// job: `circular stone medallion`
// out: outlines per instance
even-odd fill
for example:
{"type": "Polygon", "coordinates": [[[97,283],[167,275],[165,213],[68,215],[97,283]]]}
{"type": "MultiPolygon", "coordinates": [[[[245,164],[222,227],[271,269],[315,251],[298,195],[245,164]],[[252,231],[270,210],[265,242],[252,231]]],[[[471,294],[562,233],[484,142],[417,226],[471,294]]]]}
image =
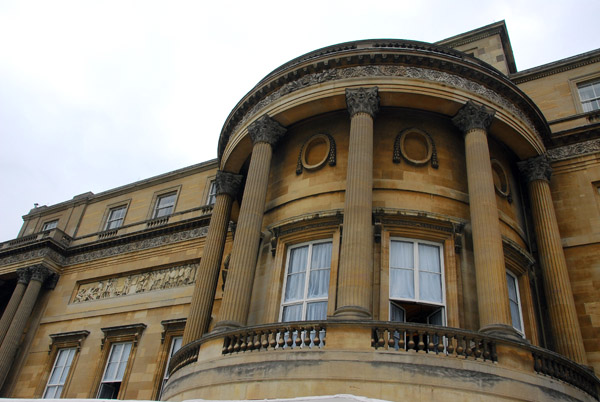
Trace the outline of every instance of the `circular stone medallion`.
{"type": "Polygon", "coordinates": [[[409,162],[415,165],[423,165],[429,162],[431,158],[433,146],[429,136],[421,130],[413,128],[405,131],[401,134],[400,143],[400,150],[404,158],[409,162]]]}
{"type": "Polygon", "coordinates": [[[327,161],[331,146],[329,138],[323,134],[316,134],[309,139],[305,144],[302,150],[301,158],[302,166],[308,170],[315,170],[323,166],[327,161]]]}

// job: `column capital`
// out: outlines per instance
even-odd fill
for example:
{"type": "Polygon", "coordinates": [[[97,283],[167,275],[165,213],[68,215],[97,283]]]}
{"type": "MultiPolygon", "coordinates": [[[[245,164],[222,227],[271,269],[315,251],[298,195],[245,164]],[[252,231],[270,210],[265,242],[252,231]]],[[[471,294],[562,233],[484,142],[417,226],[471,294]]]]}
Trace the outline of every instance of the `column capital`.
{"type": "Polygon", "coordinates": [[[216,187],[216,195],[225,194],[235,198],[238,194],[243,177],[242,175],[235,174],[218,170],[215,181],[216,187]]]}
{"type": "Polygon", "coordinates": [[[366,88],[346,89],[345,91],[347,108],[351,117],[358,113],[363,112],[369,114],[373,119],[379,108],[379,103],[380,99],[378,95],[378,87],[366,88]]]}
{"type": "Polygon", "coordinates": [[[481,129],[487,131],[496,112],[482,105],[478,105],[469,100],[458,112],[452,119],[453,124],[460,129],[464,134],[473,129],[481,129]]]}
{"type": "Polygon", "coordinates": [[[545,154],[543,154],[517,163],[519,169],[522,175],[524,175],[528,183],[537,180],[541,180],[549,182],[552,173],[552,169],[550,165],[550,162],[545,154]]]}
{"type": "Polygon", "coordinates": [[[29,269],[27,268],[20,268],[16,270],[17,278],[17,282],[20,283],[24,284],[28,284],[31,278],[31,274],[29,269]]]}
{"type": "Polygon", "coordinates": [[[47,288],[54,288],[58,279],[58,275],[53,271],[45,266],[40,264],[41,265],[35,265],[27,268],[28,272],[29,270],[30,279],[41,282],[43,284],[45,283],[47,288]]]}
{"type": "Polygon", "coordinates": [[[249,135],[253,143],[256,144],[261,142],[266,143],[274,147],[277,142],[285,133],[287,129],[267,115],[264,115],[249,125],[248,129],[249,135]]]}

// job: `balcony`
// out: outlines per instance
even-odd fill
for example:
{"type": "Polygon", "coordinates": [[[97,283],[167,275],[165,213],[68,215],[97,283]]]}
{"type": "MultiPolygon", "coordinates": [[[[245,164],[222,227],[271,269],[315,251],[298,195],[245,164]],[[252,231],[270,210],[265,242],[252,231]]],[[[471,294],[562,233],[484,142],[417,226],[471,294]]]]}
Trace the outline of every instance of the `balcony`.
{"type": "Polygon", "coordinates": [[[458,400],[476,398],[484,395],[497,400],[551,400],[558,399],[590,401],[597,399],[600,381],[590,370],[556,353],[522,342],[460,329],[411,323],[342,321],[320,321],[268,324],[218,333],[211,333],[185,346],[174,355],[169,366],[170,378],[163,395],[163,400],[178,400],[194,398],[211,399],[263,399],[346,393],[388,400],[446,400],[451,394],[458,400]]]}

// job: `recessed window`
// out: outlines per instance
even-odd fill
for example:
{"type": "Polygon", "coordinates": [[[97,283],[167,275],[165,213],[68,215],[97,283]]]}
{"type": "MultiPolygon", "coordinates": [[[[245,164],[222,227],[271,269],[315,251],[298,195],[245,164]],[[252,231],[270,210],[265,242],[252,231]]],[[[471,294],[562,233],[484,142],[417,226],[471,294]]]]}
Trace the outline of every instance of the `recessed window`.
{"type": "Polygon", "coordinates": [[[166,216],[171,215],[174,209],[177,193],[173,192],[174,193],[169,193],[158,197],[156,203],[153,215],[153,218],[157,218],[166,216]]]}
{"type": "Polygon", "coordinates": [[[325,242],[313,242],[293,247],[288,250],[288,254],[281,315],[281,322],[311,320],[325,320],[327,316],[327,306],[332,249],[332,241],[325,242]]]}
{"type": "Polygon", "coordinates": [[[207,205],[211,205],[215,204],[216,200],[216,181],[214,180],[210,181],[209,190],[207,198],[207,205]]]}
{"type": "Polygon", "coordinates": [[[169,377],[168,369],[172,356],[180,349],[182,345],[182,341],[183,337],[182,336],[178,336],[176,337],[172,337],[171,339],[171,343],[169,352],[169,356],[167,360],[164,372],[163,381],[162,379],[161,389],[160,393],[162,394],[162,391],[169,377]]]}
{"type": "Polygon", "coordinates": [[[121,386],[132,347],[132,342],[112,343],[109,356],[103,375],[102,380],[97,397],[99,399],[117,399],[121,386]]]}
{"type": "Polygon", "coordinates": [[[403,239],[393,239],[390,243],[390,271],[389,275],[390,321],[425,323],[444,326],[444,308],[445,304],[443,274],[442,246],[438,244],[428,242],[403,239]]]}
{"type": "Polygon", "coordinates": [[[47,231],[56,228],[58,223],[58,220],[54,220],[44,223],[43,226],[42,231],[47,231]]]}
{"type": "Polygon", "coordinates": [[[600,80],[596,80],[598,81],[590,82],[578,85],[578,91],[583,110],[585,112],[590,112],[596,110],[600,110],[600,80]]]}
{"type": "Polygon", "coordinates": [[[60,398],[64,386],[77,348],[64,348],[58,350],[51,373],[45,388],[43,396],[44,399],[53,399],[60,398]]]}
{"type": "Polygon", "coordinates": [[[118,228],[123,225],[124,218],[126,213],[127,207],[126,205],[110,209],[107,220],[105,230],[109,230],[118,228]]]}
{"type": "Polygon", "coordinates": [[[513,274],[507,270],[506,275],[507,283],[512,325],[518,332],[523,333],[523,323],[520,298],[518,287],[518,282],[517,277],[513,274]]]}

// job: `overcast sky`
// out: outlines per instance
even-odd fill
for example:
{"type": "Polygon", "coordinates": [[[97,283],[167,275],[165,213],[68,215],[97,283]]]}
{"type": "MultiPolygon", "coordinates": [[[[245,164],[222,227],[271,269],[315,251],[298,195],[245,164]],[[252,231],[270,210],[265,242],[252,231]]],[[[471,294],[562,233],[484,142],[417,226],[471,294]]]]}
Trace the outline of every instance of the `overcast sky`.
{"type": "Polygon", "coordinates": [[[0,0],[0,242],[17,237],[24,216],[35,204],[52,205],[88,191],[96,193],[217,157],[217,140],[222,126],[231,109],[261,78],[286,61],[316,48],[347,41],[372,38],[399,38],[433,42],[505,19],[519,71],[600,47],[600,1],[418,1],[224,1],[14,1],[0,0]]]}

